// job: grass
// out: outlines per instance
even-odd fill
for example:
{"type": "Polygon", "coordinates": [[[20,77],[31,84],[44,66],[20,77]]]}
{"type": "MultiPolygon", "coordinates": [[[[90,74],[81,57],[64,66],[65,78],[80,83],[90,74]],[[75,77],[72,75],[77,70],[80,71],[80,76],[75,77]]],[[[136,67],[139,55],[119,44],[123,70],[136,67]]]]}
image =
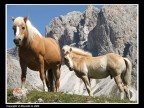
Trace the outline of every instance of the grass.
{"type": "Polygon", "coordinates": [[[101,96],[103,97],[98,97],[84,96],[72,94],[68,94],[60,92],[59,93],[53,92],[42,92],[35,90],[29,91],[28,96],[27,94],[27,99],[23,100],[19,100],[13,97],[12,92],[11,88],[10,90],[9,88],[7,91],[7,103],[14,103],[18,102],[22,103],[26,103],[30,102],[31,103],[35,103],[39,98],[43,99],[44,103],[136,103],[134,102],[130,102],[130,101],[126,99],[127,100],[122,100],[114,98],[108,98],[101,96]]]}

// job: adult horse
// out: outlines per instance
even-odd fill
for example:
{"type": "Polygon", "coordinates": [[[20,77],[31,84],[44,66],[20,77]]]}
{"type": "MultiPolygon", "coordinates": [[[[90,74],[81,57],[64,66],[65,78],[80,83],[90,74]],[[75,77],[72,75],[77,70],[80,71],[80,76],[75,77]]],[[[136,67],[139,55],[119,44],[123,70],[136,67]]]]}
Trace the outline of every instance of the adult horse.
{"type": "Polygon", "coordinates": [[[55,39],[51,38],[46,38],[42,36],[39,32],[31,23],[28,19],[28,16],[24,17],[18,17],[16,18],[12,17],[14,34],[15,35],[14,40],[15,45],[18,47],[19,47],[19,59],[22,72],[21,77],[21,87],[22,89],[25,88],[26,75],[27,67],[31,69],[32,70],[41,72],[40,73],[40,77],[43,83],[43,91],[48,91],[48,89],[50,89],[49,91],[54,91],[53,83],[54,77],[55,79],[55,84],[56,92],[60,91],[59,90],[60,82],[60,69],[62,61],[61,53],[60,52],[60,48],[58,43],[55,39]],[[49,70],[48,72],[48,76],[49,78],[47,80],[46,71],[49,70]]]}
{"type": "Polygon", "coordinates": [[[62,50],[63,50],[65,64],[66,64],[72,72],[73,69],[77,76],[78,77],[82,79],[86,87],[88,93],[91,97],[93,95],[91,91],[90,82],[90,78],[96,79],[100,79],[108,77],[109,75],[114,78],[115,81],[120,91],[121,95],[121,99],[124,99],[124,92],[125,92],[128,99],[130,99],[129,87],[131,83],[131,77],[132,65],[130,61],[126,58],[120,56],[120,55],[113,53],[109,53],[105,55],[102,56],[92,57],[92,54],[90,53],[77,48],[72,47],[65,45],[67,46],[64,46],[62,50]]]}

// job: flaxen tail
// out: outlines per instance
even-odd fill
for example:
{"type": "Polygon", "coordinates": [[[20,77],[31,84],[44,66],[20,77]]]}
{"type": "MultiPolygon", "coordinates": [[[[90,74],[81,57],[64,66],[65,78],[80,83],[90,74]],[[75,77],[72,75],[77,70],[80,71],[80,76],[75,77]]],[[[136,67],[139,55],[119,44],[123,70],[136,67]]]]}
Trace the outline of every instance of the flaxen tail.
{"type": "Polygon", "coordinates": [[[123,74],[123,78],[122,79],[126,85],[131,86],[131,79],[132,67],[132,63],[126,58],[124,58],[124,59],[126,66],[126,70],[123,74]]]}

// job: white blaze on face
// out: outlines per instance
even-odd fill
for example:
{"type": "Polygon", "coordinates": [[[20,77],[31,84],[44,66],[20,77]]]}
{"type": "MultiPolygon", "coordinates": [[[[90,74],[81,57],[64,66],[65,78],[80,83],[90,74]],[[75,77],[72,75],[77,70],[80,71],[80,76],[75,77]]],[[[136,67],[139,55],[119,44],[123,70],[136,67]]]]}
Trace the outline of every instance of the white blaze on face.
{"type": "Polygon", "coordinates": [[[70,46],[66,45],[63,47],[63,51],[64,55],[66,52],[70,52],[70,46]]]}
{"type": "Polygon", "coordinates": [[[23,17],[17,17],[14,21],[14,26],[16,26],[16,37],[20,37],[20,29],[19,25],[21,25],[25,23],[23,17]]]}
{"type": "Polygon", "coordinates": [[[67,57],[69,62],[69,65],[72,69],[73,67],[73,63],[68,53],[67,57]]]}
{"type": "Polygon", "coordinates": [[[18,36],[20,32],[18,25],[16,28],[16,36],[18,36]]]}

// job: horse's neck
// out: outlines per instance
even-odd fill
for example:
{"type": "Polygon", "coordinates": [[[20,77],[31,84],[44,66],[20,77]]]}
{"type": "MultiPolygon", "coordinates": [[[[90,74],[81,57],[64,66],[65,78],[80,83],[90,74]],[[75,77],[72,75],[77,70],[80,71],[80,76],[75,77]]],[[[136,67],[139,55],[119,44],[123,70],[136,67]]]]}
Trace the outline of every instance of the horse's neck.
{"type": "Polygon", "coordinates": [[[81,67],[83,63],[82,59],[83,61],[83,57],[79,55],[73,55],[72,59],[74,70],[78,76],[80,71],[81,71],[81,67]]]}
{"type": "Polygon", "coordinates": [[[28,42],[24,42],[21,48],[22,49],[30,50],[35,49],[40,43],[42,38],[43,40],[43,37],[40,37],[36,35],[27,43],[28,42]]]}
{"type": "Polygon", "coordinates": [[[74,54],[71,56],[73,56],[72,59],[73,64],[77,65],[78,62],[79,64],[80,60],[81,62],[82,56],[72,53],[74,54]]]}

